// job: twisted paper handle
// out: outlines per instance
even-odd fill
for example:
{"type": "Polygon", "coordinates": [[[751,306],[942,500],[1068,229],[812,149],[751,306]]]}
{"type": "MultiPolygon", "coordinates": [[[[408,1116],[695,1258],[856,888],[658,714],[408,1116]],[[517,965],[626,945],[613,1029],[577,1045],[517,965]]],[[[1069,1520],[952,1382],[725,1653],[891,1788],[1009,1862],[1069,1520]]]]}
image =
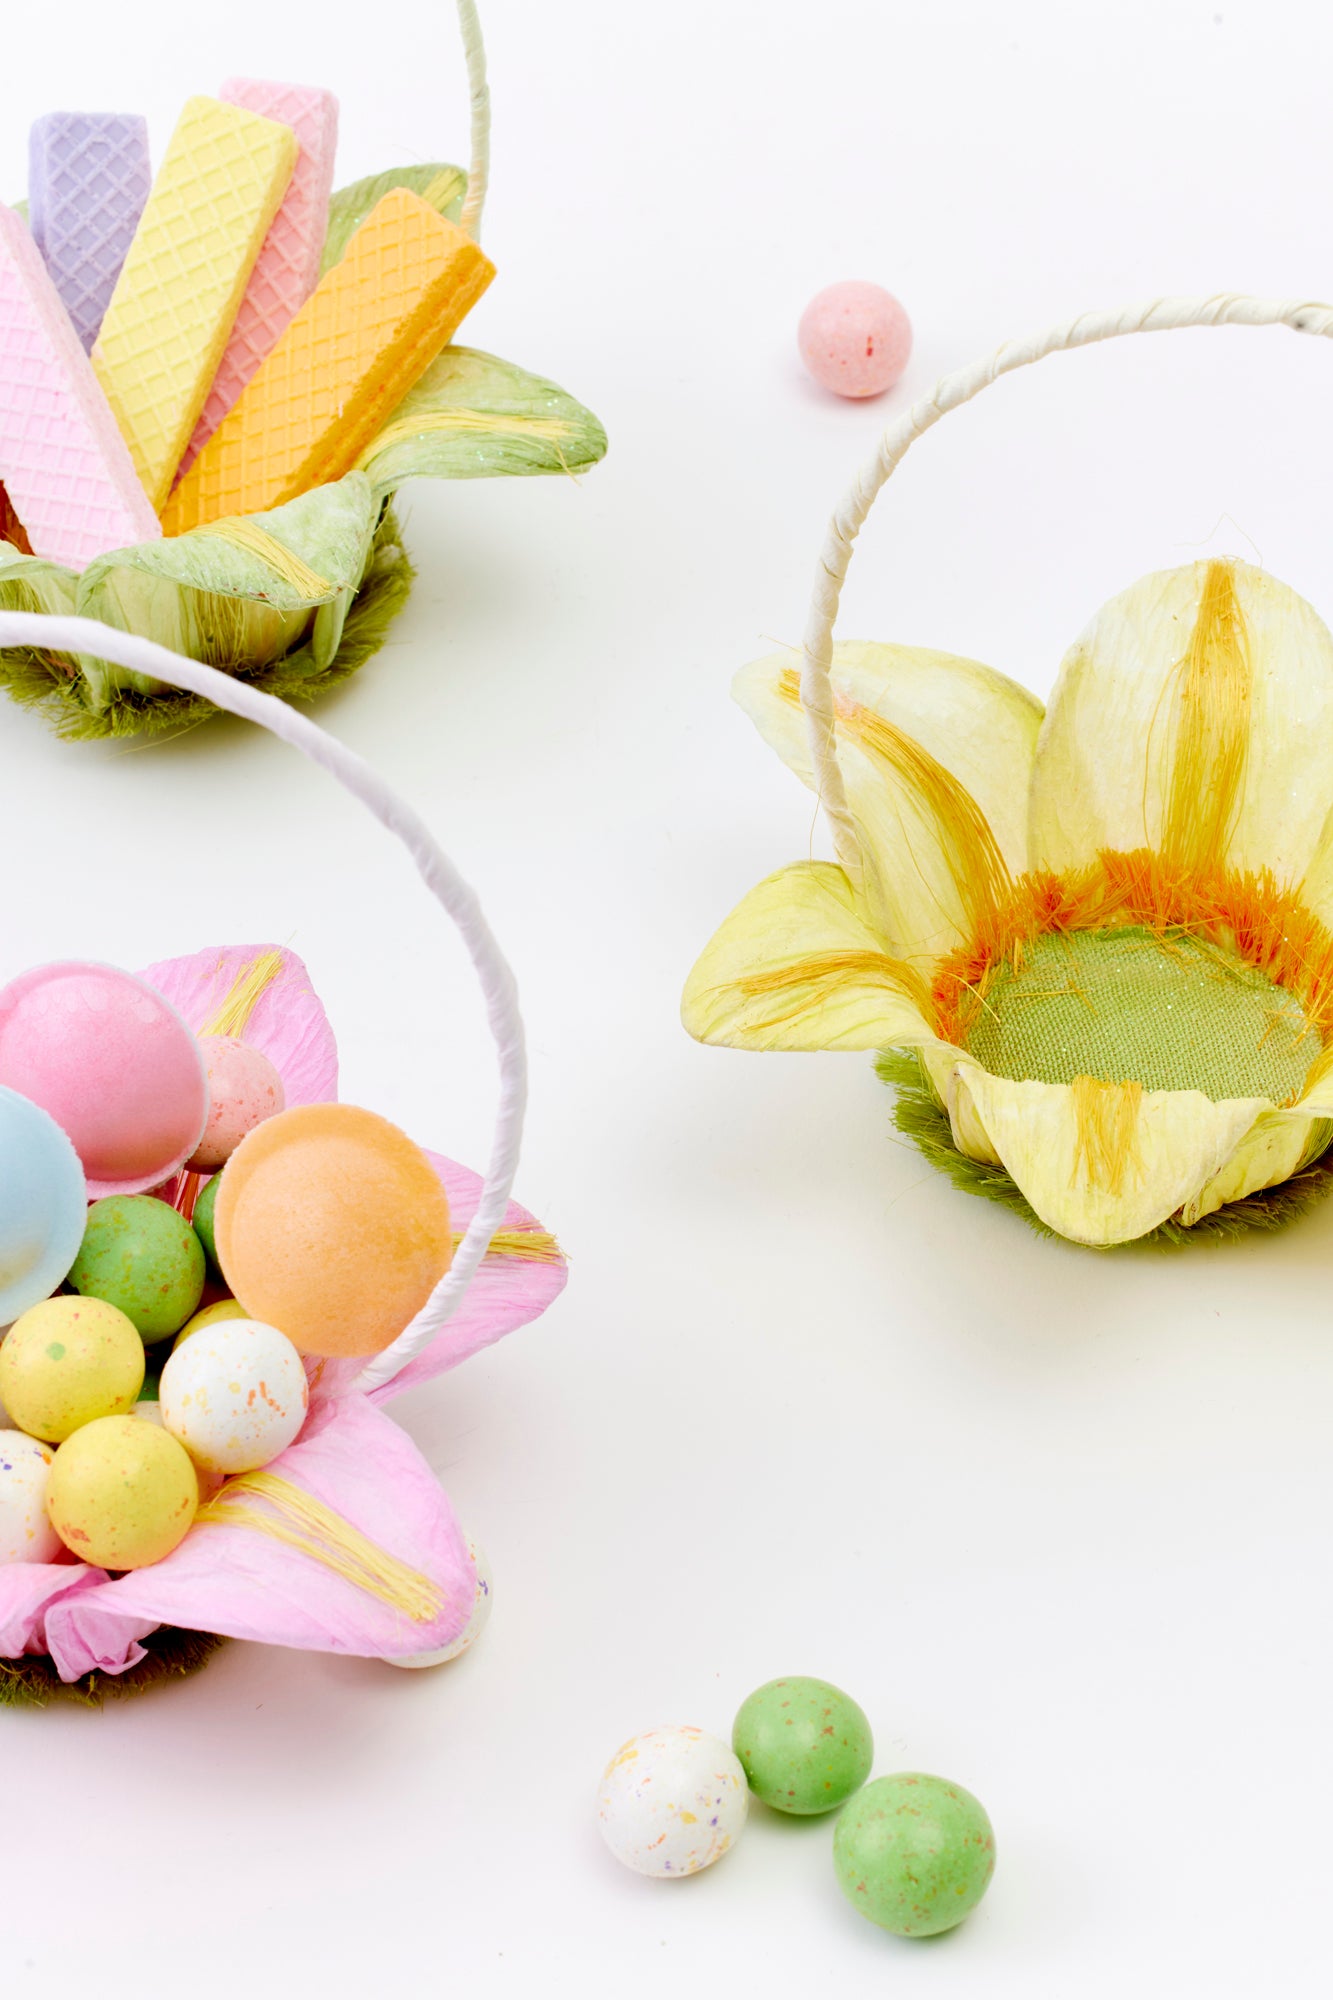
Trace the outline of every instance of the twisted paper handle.
{"type": "Polygon", "coordinates": [[[481,218],[489,177],[490,100],[486,73],[485,52],[475,0],[458,0],[458,13],[468,74],[471,114],[470,162],[467,187],[460,217],[460,227],[479,242],[481,218]]]}
{"type": "Polygon", "coordinates": [[[204,697],[223,709],[265,728],[323,768],[405,846],[427,888],[457,927],[478,976],[498,1057],[500,1091],[489,1166],[475,1213],[448,1271],[419,1313],[393,1344],[369,1362],[351,1386],[363,1392],[385,1384],[413,1359],[457,1310],[506,1211],[519,1156],[527,1089],[526,1048],[514,977],[489,928],[476,897],[415,812],[358,756],[286,703],[212,667],[188,659],[146,639],[86,618],[0,611],[0,648],[19,647],[94,655],[204,697]]]}
{"type": "Polygon", "coordinates": [[[838,859],[855,882],[861,878],[861,853],[838,762],[830,673],[834,624],[855,541],[874,501],[915,440],[949,412],[967,403],[1000,377],[1056,353],[1128,334],[1215,325],[1285,326],[1302,333],[1333,337],[1333,306],[1301,301],[1267,301],[1240,295],[1223,294],[1205,298],[1168,298],[1125,309],[1083,314],[1031,339],[1007,343],[987,358],[941,378],[927,396],[886,429],[873,456],[864,465],[830,521],[821,553],[806,628],[800,686],[817,792],[829,822],[838,859]]]}

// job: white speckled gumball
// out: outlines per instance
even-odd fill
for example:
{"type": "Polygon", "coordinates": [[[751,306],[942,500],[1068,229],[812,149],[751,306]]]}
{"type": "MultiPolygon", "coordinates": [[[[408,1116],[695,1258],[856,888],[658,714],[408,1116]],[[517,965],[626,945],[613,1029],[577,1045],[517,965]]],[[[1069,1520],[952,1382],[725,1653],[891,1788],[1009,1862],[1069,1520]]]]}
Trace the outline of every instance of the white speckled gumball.
{"type": "Polygon", "coordinates": [[[604,1840],[618,1860],[641,1875],[664,1879],[690,1875],[713,1864],[726,1853],[746,1824],[749,1796],[743,1769],[728,1745],[694,1727],[678,1726],[651,1730],[623,1744],[604,1772],[598,1794],[598,1813],[604,1840]]]}
{"type": "Polygon", "coordinates": [[[184,1446],[198,1467],[210,1472],[230,1475],[260,1468],[286,1449],[301,1429],[308,1408],[308,1382],[301,1356],[283,1333],[259,1321],[227,1318],[197,1331],[184,1345],[175,1347],[162,1371],[159,1393],[162,1426],[184,1446]]]}
{"type": "Polygon", "coordinates": [[[388,1664],[407,1669],[425,1668],[447,1663],[457,1658],[471,1647],[489,1619],[493,1593],[493,1575],[486,1553],[474,1536],[465,1532],[467,1550],[476,1572],[476,1591],[471,1616],[457,1638],[444,1648],[391,1659],[388,1664]]]}
{"type": "Polygon", "coordinates": [[[61,1549],[61,1541],[49,1521],[46,1503],[54,1455],[53,1448],[15,1429],[0,1430],[0,1566],[20,1562],[50,1562],[61,1549]]]}

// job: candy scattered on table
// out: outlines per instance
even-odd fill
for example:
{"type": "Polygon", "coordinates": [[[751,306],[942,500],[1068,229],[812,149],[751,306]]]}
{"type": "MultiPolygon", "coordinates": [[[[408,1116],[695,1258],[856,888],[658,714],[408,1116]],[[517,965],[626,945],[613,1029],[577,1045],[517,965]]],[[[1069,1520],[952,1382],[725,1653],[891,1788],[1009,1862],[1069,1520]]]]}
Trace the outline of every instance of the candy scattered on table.
{"type": "Polygon", "coordinates": [[[49,1503],[50,1520],[63,1543],[86,1563],[112,1570],[130,1570],[158,1562],[178,1546],[192,1524],[200,1500],[197,1478],[188,1453],[165,1429],[135,1416],[108,1416],[84,1425],[58,1446],[52,1470],[49,1503]]]}
{"type": "Polygon", "coordinates": [[[265,1053],[233,1036],[202,1037],[210,1104],[204,1135],[187,1163],[190,1170],[213,1173],[224,1165],[244,1137],[260,1123],[284,1109],[285,1094],[281,1076],[265,1053]]]}
{"type": "Polygon", "coordinates": [[[471,1648],[489,1620],[493,1596],[493,1572],[485,1551],[475,1537],[469,1534],[466,1538],[468,1554],[476,1573],[476,1588],[472,1613],[462,1631],[452,1643],[436,1650],[393,1658],[388,1664],[405,1669],[423,1669],[452,1662],[471,1648]]]}
{"type": "Polygon", "coordinates": [[[89,1208],[83,1241],[68,1275],[70,1285],[87,1297],[107,1301],[127,1316],[145,1344],[176,1334],[198,1309],[205,1281],[205,1255],[195,1231],[173,1207],[151,1195],[106,1197],[89,1208]]]}
{"type": "Polygon", "coordinates": [[[868,1719],[855,1701],[830,1683],[815,1678],[794,1676],[768,1682],[749,1696],[736,1716],[731,1740],[753,1794],[771,1808],[796,1815],[822,1814],[840,1805],[868,1778],[873,1762],[873,1739],[868,1719]]]}
{"type": "Polygon", "coordinates": [[[253,269],[224,353],[181,466],[183,472],[220,424],[317,283],[327,227],[338,123],[338,101],[326,90],[237,77],[222,84],[219,99],[292,128],[300,146],[293,174],[253,269]]]}
{"type": "Polygon", "coordinates": [[[92,351],[92,362],[153,509],[162,508],[217,371],[256,259],[292,176],[299,144],[291,128],[205,96],[188,100],[164,156],[92,351]]]}
{"type": "Polygon", "coordinates": [[[316,484],[338,479],[350,470],[381,424],[437,355],[494,276],[494,267],[471,238],[409,189],[395,188],[383,197],[272,350],[235,406],[183,477],[163,513],[163,527],[170,536],[226,516],[273,509],[316,484]]]}
{"type": "Polygon", "coordinates": [[[152,179],[146,122],[142,116],[104,113],[55,112],[35,120],[29,135],[29,223],[33,237],[85,353],[92,347],[147,200],[152,179]]]}
{"type": "Polygon", "coordinates": [[[132,1411],[145,1379],[144,1347],[131,1321],[115,1307],[101,1301],[59,1295],[31,1308],[13,1324],[0,1347],[0,1399],[13,1425],[44,1442],[61,1442],[92,1420],[132,1411]]]}
{"type": "Polygon", "coordinates": [[[640,1874],[660,1878],[688,1876],[715,1863],[728,1851],[745,1826],[749,1797],[742,1767],[728,1745],[694,1727],[665,1727],[646,1732],[624,1744],[604,1771],[596,1805],[603,1837],[616,1859],[640,1874]]]}
{"type": "Polygon", "coordinates": [[[45,1108],[69,1136],[83,1164],[91,1194],[136,1193],[161,1182],[181,1166],[201,1140],[208,1115],[207,1082],[200,1044],[173,1008],[143,980],[109,966],[71,961],[35,968],[0,990],[0,1081],[45,1108]]]}
{"type": "Polygon", "coordinates": [[[47,1505],[54,1454],[50,1446],[16,1429],[0,1429],[0,1566],[18,1562],[46,1563],[55,1558],[62,1545],[48,1518],[47,1505]]]}
{"type": "Polygon", "coordinates": [[[830,286],[816,295],[805,309],[798,327],[798,347],[807,370],[822,387],[840,396],[857,399],[881,395],[901,378],[911,353],[912,333],[909,318],[898,300],[877,284],[861,281],[847,281],[830,286]]]}
{"type": "Polygon", "coordinates": [[[872,1781],[843,1809],[834,1832],[834,1861],[839,1883],[852,1906],[874,1923],[903,1937],[925,1937],[952,1929],[974,1909],[988,1888],[995,1865],[995,1839],[989,1818],[978,1800],[962,1787],[928,1774],[905,1772],[872,1781]]]}
{"type": "Polygon", "coordinates": [[[228,1319],[197,1331],[185,1346],[174,1349],[163,1370],[159,1396],[164,1427],[184,1445],[197,1465],[214,1472],[236,1474],[264,1467],[294,1440],[304,1421],[308,1404],[308,1383],[301,1357],[285,1334],[249,1319],[228,1319]]]}
{"type": "Polygon", "coordinates": [[[242,1142],[221,1175],[213,1220],[218,1260],[229,1289],[253,1318],[282,1329],[303,1354],[331,1356],[372,1355],[388,1346],[420,1310],[452,1260],[453,1242],[448,1202],[442,1183],[423,1151],[386,1119],[348,1105],[320,1104],[291,1109],[261,1124],[242,1142]]]}
{"type": "Polygon", "coordinates": [[[27,228],[14,210],[0,206],[0,477],[34,554],[79,569],[111,549],[158,539],[162,532],[91,366],[27,228]]]}
{"type": "Polygon", "coordinates": [[[0,1329],[49,1296],[63,1280],[82,1240],[86,1219],[86,1188],[82,1167],[69,1137],[48,1113],[12,1089],[0,1087],[0,1329]]]}

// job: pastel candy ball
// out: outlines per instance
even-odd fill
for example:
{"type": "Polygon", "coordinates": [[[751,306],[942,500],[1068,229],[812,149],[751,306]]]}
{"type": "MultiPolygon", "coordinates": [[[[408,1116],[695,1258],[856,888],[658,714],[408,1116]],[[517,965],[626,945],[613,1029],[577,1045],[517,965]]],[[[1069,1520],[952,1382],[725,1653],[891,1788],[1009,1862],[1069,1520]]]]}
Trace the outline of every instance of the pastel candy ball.
{"type": "Polygon", "coordinates": [[[54,1454],[50,1446],[17,1430],[0,1430],[0,1566],[21,1562],[46,1563],[58,1554],[61,1544],[47,1516],[47,1499],[54,1454]]]}
{"type": "Polygon", "coordinates": [[[427,1156],[395,1126],[375,1114],[343,1104],[319,1104],[288,1110],[259,1126],[242,1142],[222,1175],[213,1218],[218,1261],[229,1288],[256,1320],[280,1327],[304,1354],[359,1357],[383,1351],[411,1321],[451,1263],[453,1245],[447,1196],[427,1156]]]}
{"type": "Polygon", "coordinates": [[[174,1349],[162,1372],[159,1396],[163,1425],[204,1469],[228,1475],[258,1469],[287,1448],[302,1427],[308,1407],[308,1383],[302,1358],[285,1334],[247,1318],[220,1321],[195,1333],[187,1344],[174,1349]]]}
{"type": "Polygon", "coordinates": [[[744,1770],[726,1743],[693,1727],[665,1727],[646,1732],[623,1745],[604,1772],[598,1794],[598,1813],[603,1837],[616,1859],[640,1874],[663,1879],[690,1875],[719,1861],[743,1830],[749,1806],[744,1770]]]}
{"type": "Polygon", "coordinates": [[[245,1310],[236,1299],[228,1298],[219,1301],[195,1313],[180,1330],[173,1343],[173,1351],[199,1331],[223,1321],[243,1319],[247,1317],[245,1310]]]}
{"type": "Polygon", "coordinates": [[[219,1273],[217,1259],[214,1226],[214,1213],[220,1185],[220,1176],[214,1176],[201,1191],[196,1201],[192,1219],[192,1225],[204,1250],[209,1270],[219,1273]]]}
{"type": "Polygon", "coordinates": [[[794,1676],[768,1682],[749,1696],[738,1712],[731,1739],[753,1794],[771,1808],[796,1815],[821,1814],[840,1805],[867,1780],[873,1763],[873,1740],[869,1722],[860,1707],[840,1689],[820,1679],[794,1676]]]}
{"type": "Polygon", "coordinates": [[[62,1295],[32,1308],[15,1322],[0,1348],[0,1398],[14,1425],[39,1439],[57,1443],[94,1420],[132,1410],[143,1384],[145,1369],[144,1347],[130,1319],[112,1304],[62,1295]]]}
{"type": "Polygon", "coordinates": [[[172,1207],[152,1196],[111,1196],[93,1204],[88,1213],[83,1242],[69,1273],[69,1281],[80,1293],[112,1303],[130,1318],[146,1344],[176,1333],[198,1308],[205,1280],[205,1255],[196,1233],[172,1207]]]}
{"type": "Polygon", "coordinates": [[[270,1059],[260,1050],[233,1036],[201,1037],[208,1081],[209,1111],[203,1137],[187,1163],[191,1170],[212,1173],[221,1168],[250,1131],[285,1108],[285,1093],[282,1078],[270,1059]]]}
{"type": "Polygon", "coordinates": [[[46,1111],[9,1088],[0,1088],[0,1328],[54,1292],[65,1278],[82,1239],[87,1209],[87,1196],[82,1165],[66,1133],[46,1111]]]}
{"type": "Polygon", "coordinates": [[[799,352],[808,371],[823,388],[846,398],[862,398],[880,395],[898,381],[907,365],[913,341],[910,320],[898,300],[878,285],[863,281],[846,281],[826,288],[812,299],[802,315],[798,330],[799,352]]]}
{"type": "Polygon", "coordinates": [[[183,1165],[201,1140],[209,1110],[203,1054],[197,1039],[171,1005],[143,980],[113,967],[79,962],[63,962],[31,970],[0,991],[0,1081],[45,1108],[71,1139],[85,1170],[90,1196],[138,1192],[161,1183],[183,1165]]]}
{"type": "Polygon", "coordinates": [[[472,1611],[467,1623],[453,1643],[436,1650],[392,1658],[388,1664],[407,1669],[427,1668],[451,1662],[470,1649],[489,1619],[493,1593],[493,1575],[489,1561],[480,1543],[470,1533],[466,1538],[468,1553],[476,1572],[476,1587],[472,1611]]]}
{"type": "Polygon", "coordinates": [[[977,1799],[960,1786],[934,1776],[908,1772],[881,1778],[866,1786],[842,1811],[834,1832],[834,1861],[839,1883],[851,1904],[871,1921],[901,1936],[931,1936],[955,1927],[976,1907],[988,1887],[995,1866],[995,1840],[989,1818],[977,1799]]]}
{"type": "Polygon", "coordinates": [[[166,1430],[135,1416],[108,1416],[86,1425],[61,1444],[55,1455],[48,1502],[49,1517],[63,1544],[90,1565],[118,1571],[147,1566],[168,1556],[191,1528],[198,1505],[198,1483],[188,1452],[166,1430]]]}

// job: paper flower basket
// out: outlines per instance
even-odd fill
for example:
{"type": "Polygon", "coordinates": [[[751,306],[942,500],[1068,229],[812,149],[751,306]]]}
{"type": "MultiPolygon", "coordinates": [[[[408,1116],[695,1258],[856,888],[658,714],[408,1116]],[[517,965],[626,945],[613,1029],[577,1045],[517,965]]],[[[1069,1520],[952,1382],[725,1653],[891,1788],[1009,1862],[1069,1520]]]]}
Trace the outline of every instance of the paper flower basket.
{"type": "MultiPolygon", "coordinates": [[[[75,567],[44,552],[0,484],[0,609],[83,615],[156,641],[289,700],[308,700],[350,675],[379,648],[414,579],[392,503],[403,481],[580,472],[606,452],[605,432],[593,414],[553,383],[486,353],[450,342],[397,403],[384,406],[354,464],[339,476],[297,488],[283,503],[240,514],[230,510],[181,532],[167,502],[165,537],[102,550],[75,567]]],[[[14,699],[38,708],[63,736],[94,737],[176,729],[211,717],[214,704],[129,668],[108,654],[11,645],[0,649],[0,682],[14,699]]],[[[438,163],[392,169],[332,194],[319,276],[326,277],[343,263],[352,237],[393,190],[406,190],[476,241],[489,171],[489,100],[480,34],[473,0],[458,0],[473,101],[470,169],[438,163]]],[[[261,321],[253,339],[272,367],[275,331],[261,321]]],[[[8,353],[26,355],[21,330],[10,329],[8,353]]],[[[303,394],[310,370],[296,370],[293,395],[303,394]]],[[[30,423],[42,424],[40,401],[28,404],[30,423]]],[[[6,330],[6,304],[0,295],[0,334],[6,330]]]]}
{"type": "Polygon", "coordinates": [[[833,643],[833,623],[856,538],[877,495],[916,439],[999,377],[1053,353],[1124,334],[1193,326],[1276,326],[1333,337],[1333,308],[1220,295],[1081,317],[945,378],[887,431],[832,520],[820,558],[803,651],[766,658],[741,671],[734,692],[764,736],[821,801],[837,859],[796,863],[766,878],[729,916],[696,964],[684,994],[684,1024],[699,1040],[753,1050],[874,1050],[898,1093],[897,1124],[960,1186],[1009,1203],[1045,1231],[1096,1247],[1148,1238],[1173,1244],[1282,1223],[1328,1187],[1333,1119],[1333,639],[1317,612],[1276,579],[1241,561],[1203,561],[1142,579],[1102,608],[1065,658],[1049,706],[986,665],[889,643],[833,643]]]}
{"type": "MultiPolygon", "coordinates": [[[[297,710],[256,688],[138,638],[78,619],[0,612],[0,644],[103,653],[124,667],[186,690],[270,731],[321,766],[405,846],[425,887],[458,929],[479,980],[498,1057],[499,1105],[485,1178],[436,1155],[427,1155],[444,1185],[455,1246],[448,1270],[402,1333],[372,1359],[306,1360],[308,1410],[291,1444],[256,1473],[227,1479],[202,1504],[187,1534],[164,1559],[116,1576],[72,1556],[0,1565],[0,1703],[72,1692],[87,1698],[152,1682],[197,1664],[225,1636],[410,1663],[451,1647],[472,1617],[477,1581],[466,1541],[433,1472],[383,1407],[401,1390],[429,1380],[542,1313],[565,1285],[565,1261],[554,1239],[509,1198],[520,1148],[526,1089],[525,1039],[512,976],[472,893],[416,814],[366,765],[297,710]]],[[[196,1032],[218,1033],[217,1001],[224,1000],[224,1025],[266,1053],[285,1082],[288,1108],[336,1098],[336,1054],[331,1032],[299,959],[272,947],[216,949],[149,968],[144,976],[196,1032]]]]}

